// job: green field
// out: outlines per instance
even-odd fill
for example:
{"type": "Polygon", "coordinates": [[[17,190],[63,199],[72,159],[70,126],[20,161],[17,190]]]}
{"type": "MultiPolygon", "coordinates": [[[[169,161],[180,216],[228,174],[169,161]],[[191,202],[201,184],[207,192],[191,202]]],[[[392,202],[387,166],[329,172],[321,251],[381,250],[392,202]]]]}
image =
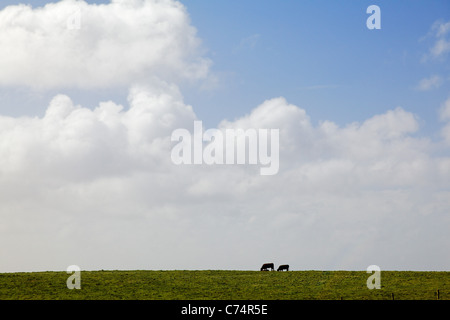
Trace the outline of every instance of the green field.
{"type": "Polygon", "coordinates": [[[450,272],[381,271],[381,289],[367,289],[366,282],[370,274],[362,271],[300,271],[276,272],[208,270],[210,271],[81,271],[81,289],[67,289],[66,282],[70,274],[63,272],[0,273],[0,299],[43,299],[47,300],[62,299],[72,299],[109,300],[113,299],[182,300],[299,300],[331,300],[335,299],[352,300],[367,300],[392,299],[392,293],[395,300],[436,300],[439,289],[439,299],[450,300],[450,272]]]}

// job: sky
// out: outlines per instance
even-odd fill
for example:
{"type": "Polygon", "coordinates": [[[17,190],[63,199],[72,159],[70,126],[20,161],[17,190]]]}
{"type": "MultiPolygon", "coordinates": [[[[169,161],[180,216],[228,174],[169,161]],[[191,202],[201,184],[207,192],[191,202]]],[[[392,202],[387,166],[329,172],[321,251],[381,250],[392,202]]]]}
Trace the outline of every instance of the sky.
{"type": "Polygon", "coordinates": [[[135,0],[89,1],[67,0],[58,1],[5,1],[0,4],[0,272],[62,270],[77,264],[82,270],[191,269],[258,270],[263,263],[288,264],[292,270],[364,270],[372,264],[383,270],[449,270],[450,190],[450,5],[449,1],[311,1],[135,0]],[[279,171],[272,176],[259,175],[259,165],[176,165],[171,158],[173,130],[184,128],[192,132],[196,121],[202,121],[204,129],[279,129],[279,171]],[[366,23],[371,14],[366,11],[371,4],[380,7],[380,29],[369,29],[366,23]]]}

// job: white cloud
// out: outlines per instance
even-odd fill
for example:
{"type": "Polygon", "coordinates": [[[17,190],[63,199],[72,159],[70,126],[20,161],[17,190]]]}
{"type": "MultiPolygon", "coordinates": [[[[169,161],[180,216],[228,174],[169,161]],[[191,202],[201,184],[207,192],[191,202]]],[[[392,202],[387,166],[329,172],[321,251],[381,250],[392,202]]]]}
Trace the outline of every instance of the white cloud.
{"type": "Polygon", "coordinates": [[[429,91],[429,90],[437,88],[441,86],[443,82],[443,78],[438,75],[433,75],[429,77],[422,79],[419,83],[417,87],[418,90],[423,91],[429,91]]]}
{"type": "MultiPolygon", "coordinates": [[[[89,5],[82,1],[65,0],[34,9],[23,5],[7,7],[0,12],[0,84],[5,86],[78,87],[126,86],[130,88],[127,106],[106,100],[93,109],[78,105],[66,94],[54,95],[42,117],[0,117],[0,271],[63,270],[74,263],[85,269],[259,269],[261,262],[289,263],[293,269],[364,269],[374,263],[385,269],[417,269],[446,270],[450,262],[448,254],[450,157],[446,156],[450,140],[448,100],[441,110],[443,143],[415,137],[420,128],[417,116],[400,107],[342,127],[327,119],[315,126],[306,111],[281,97],[267,100],[239,119],[220,122],[218,129],[237,128],[280,129],[280,169],[276,176],[261,176],[257,165],[174,165],[171,160],[171,132],[178,128],[192,129],[197,116],[174,83],[183,79],[195,79],[207,76],[209,64],[198,52],[199,42],[183,7],[175,1],[114,1],[107,5],[89,5]],[[80,29],[67,29],[67,19],[80,9],[80,29]]],[[[436,33],[443,37],[448,33],[445,23],[436,33]]]]}
{"type": "Polygon", "coordinates": [[[189,17],[185,9],[179,2],[173,1],[140,0],[130,1],[114,0],[106,5],[89,4],[81,0],[63,0],[56,3],[49,3],[43,7],[35,8],[25,5],[9,6],[0,11],[0,85],[17,85],[46,88],[63,87],[77,87],[86,88],[116,86],[127,86],[131,83],[147,80],[152,77],[160,77],[168,81],[192,79],[201,79],[207,77],[210,64],[209,59],[201,57],[201,44],[194,27],[190,25],[189,17]],[[68,28],[74,16],[79,13],[79,28],[68,28]]]}
{"type": "Polygon", "coordinates": [[[316,90],[329,89],[333,89],[341,87],[341,85],[333,84],[325,84],[323,85],[314,85],[302,87],[301,86],[300,90],[316,90]]]}
{"type": "Polygon", "coordinates": [[[129,106],[122,106],[110,101],[101,103],[93,110],[75,105],[66,95],[58,95],[50,103],[42,118],[24,118],[0,117],[0,243],[9,245],[0,247],[0,271],[63,269],[74,263],[85,269],[256,269],[266,260],[289,264],[295,269],[363,269],[374,262],[386,269],[446,269],[449,261],[444,249],[448,247],[449,169],[450,158],[433,156],[434,143],[411,136],[419,129],[417,118],[400,107],[361,122],[340,127],[328,120],[314,127],[305,110],[289,103],[282,97],[265,101],[250,113],[234,121],[223,121],[218,128],[280,128],[280,172],[274,176],[260,176],[258,168],[238,165],[174,165],[171,161],[171,131],[177,128],[191,129],[196,116],[175,86],[156,82],[149,87],[136,86],[129,90],[129,106]]]}
{"type": "Polygon", "coordinates": [[[92,179],[105,173],[139,168],[141,162],[151,163],[162,139],[166,139],[171,133],[173,127],[189,124],[195,117],[191,107],[183,104],[180,100],[180,95],[177,88],[162,83],[160,87],[154,87],[150,90],[139,87],[131,87],[129,97],[130,109],[125,111],[122,106],[110,101],[101,103],[93,110],[79,106],[74,106],[70,98],[64,95],[58,95],[51,102],[43,118],[20,118],[0,117],[0,123],[2,163],[1,171],[6,175],[11,172],[37,175],[44,180],[46,176],[55,177],[60,173],[75,179],[83,177],[92,179]],[[36,172],[35,162],[43,166],[36,172]]]}
{"type": "Polygon", "coordinates": [[[450,41],[448,38],[450,27],[450,22],[446,22],[439,20],[434,23],[431,28],[429,35],[431,34],[435,39],[434,45],[430,48],[429,55],[425,56],[425,60],[430,56],[434,59],[441,58],[445,57],[450,51],[450,41]]]}

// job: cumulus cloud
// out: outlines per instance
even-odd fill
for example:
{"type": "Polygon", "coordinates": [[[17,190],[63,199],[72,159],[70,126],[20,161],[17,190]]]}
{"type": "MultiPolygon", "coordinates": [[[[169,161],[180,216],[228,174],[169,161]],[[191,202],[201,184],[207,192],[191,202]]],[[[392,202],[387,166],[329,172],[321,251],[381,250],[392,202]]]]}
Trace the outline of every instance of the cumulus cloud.
{"type": "Polygon", "coordinates": [[[201,44],[194,27],[190,25],[189,17],[183,5],[174,1],[139,0],[133,1],[112,0],[109,4],[94,5],[81,0],[64,0],[33,9],[30,5],[20,5],[8,6],[0,11],[0,85],[15,85],[45,88],[72,87],[88,88],[118,86],[127,86],[131,83],[141,82],[151,77],[159,77],[168,81],[206,78],[211,60],[202,57],[201,44]]]}
{"type": "Polygon", "coordinates": [[[450,41],[448,37],[450,33],[450,22],[447,22],[440,20],[434,23],[431,28],[429,35],[434,36],[435,41],[432,47],[430,48],[429,53],[425,58],[430,57],[434,59],[441,58],[445,57],[450,51],[450,41]]]}
{"type": "Polygon", "coordinates": [[[0,127],[2,146],[1,172],[6,175],[12,172],[37,175],[44,180],[48,177],[57,177],[59,173],[65,175],[62,179],[71,178],[77,179],[84,177],[91,179],[108,172],[119,173],[130,168],[138,169],[142,161],[147,163],[155,160],[153,154],[158,148],[154,145],[160,143],[159,139],[166,139],[170,134],[173,127],[185,125],[195,118],[192,108],[179,101],[180,93],[176,87],[162,83],[160,87],[154,87],[150,90],[137,86],[130,89],[128,100],[131,107],[127,110],[111,101],[101,103],[93,110],[79,106],[75,106],[68,96],[60,94],[52,99],[43,118],[22,118],[0,117],[0,127]],[[35,163],[43,166],[36,170],[35,163]]]}
{"type": "Polygon", "coordinates": [[[160,81],[147,86],[135,86],[130,89],[127,107],[106,100],[92,110],[75,104],[67,95],[57,95],[51,100],[44,117],[0,117],[0,213],[0,241],[9,245],[0,247],[2,271],[64,269],[73,262],[85,269],[255,269],[266,259],[289,263],[296,269],[363,269],[375,262],[383,268],[442,269],[448,265],[446,230],[450,227],[447,212],[449,205],[450,158],[433,156],[434,142],[413,137],[419,129],[418,118],[400,107],[343,128],[328,120],[314,126],[305,110],[289,103],[282,97],[267,100],[239,119],[221,122],[217,128],[280,128],[280,170],[276,176],[262,176],[254,165],[174,165],[171,160],[171,132],[178,128],[192,129],[196,115],[175,86],[160,81]]]}

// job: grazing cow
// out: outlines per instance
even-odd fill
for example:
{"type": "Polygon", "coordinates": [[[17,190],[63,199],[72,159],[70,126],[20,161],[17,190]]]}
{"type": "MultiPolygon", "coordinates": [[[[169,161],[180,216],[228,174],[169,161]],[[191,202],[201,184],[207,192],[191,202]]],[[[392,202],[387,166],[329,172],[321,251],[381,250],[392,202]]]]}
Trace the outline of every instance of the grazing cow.
{"type": "Polygon", "coordinates": [[[272,263],[267,263],[263,264],[263,265],[260,270],[263,271],[268,271],[268,269],[272,269],[270,270],[274,271],[274,264],[272,263]]]}
{"type": "Polygon", "coordinates": [[[278,271],[282,271],[284,270],[289,271],[289,265],[280,265],[277,270],[278,271]]]}

